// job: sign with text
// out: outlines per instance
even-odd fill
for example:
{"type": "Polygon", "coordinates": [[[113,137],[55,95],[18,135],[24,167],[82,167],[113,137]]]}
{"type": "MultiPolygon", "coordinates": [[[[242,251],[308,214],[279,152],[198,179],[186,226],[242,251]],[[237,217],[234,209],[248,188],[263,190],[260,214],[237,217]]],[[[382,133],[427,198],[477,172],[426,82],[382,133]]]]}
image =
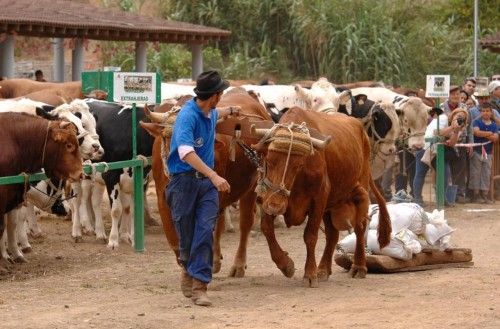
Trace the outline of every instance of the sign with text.
{"type": "Polygon", "coordinates": [[[113,95],[113,99],[115,102],[126,103],[160,103],[160,81],[158,73],[134,72],[114,72],[113,95]]]}
{"type": "Polygon", "coordinates": [[[429,97],[434,98],[442,97],[446,98],[449,97],[450,79],[450,75],[427,75],[426,84],[426,92],[425,97],[429,97]]]}

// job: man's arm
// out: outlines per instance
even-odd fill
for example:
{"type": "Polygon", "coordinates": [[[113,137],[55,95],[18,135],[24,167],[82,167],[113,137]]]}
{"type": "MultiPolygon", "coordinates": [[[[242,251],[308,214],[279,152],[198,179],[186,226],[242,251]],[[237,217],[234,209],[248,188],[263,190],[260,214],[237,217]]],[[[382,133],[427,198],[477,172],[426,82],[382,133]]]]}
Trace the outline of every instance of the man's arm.
{"type": "Polygon", "coordinates": [[[197,171],[209,178],[217,189],[217,190],[221,192],[230,191],[230,186],[228,182],[224,178],[220,177],[217,173],[204,163],[198,155],[193,151],[186,154],[182,160],[187,163],[197,171]]]}
{"type": "Polygon", "coordinates": [[[217,113],[218,111],[218,116],[219,118],[223,118],[229,115],[239,115],[241,108],[240,106],[226,106],[228,107],[224,107],[216,108],[217,113]]]}

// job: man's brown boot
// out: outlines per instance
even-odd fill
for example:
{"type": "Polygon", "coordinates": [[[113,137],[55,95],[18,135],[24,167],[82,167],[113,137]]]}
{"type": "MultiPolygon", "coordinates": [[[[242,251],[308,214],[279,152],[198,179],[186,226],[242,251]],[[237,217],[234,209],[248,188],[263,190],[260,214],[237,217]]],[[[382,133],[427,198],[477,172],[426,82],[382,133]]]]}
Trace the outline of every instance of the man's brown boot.
{"type": "Polygon", "coordinates": [[[192,292],[192,299],[195,304],[201,306],[211,306],[211,302],[207,295],[207,284],[203,282],[196,279],[193,279],[192,292]]]}
{"type": "Polygon", "coordinates": [[[181,273],[181,290],[184,296],[188,298],[192,297],[193,279],[187,272],[183,269],[181,273]]]}

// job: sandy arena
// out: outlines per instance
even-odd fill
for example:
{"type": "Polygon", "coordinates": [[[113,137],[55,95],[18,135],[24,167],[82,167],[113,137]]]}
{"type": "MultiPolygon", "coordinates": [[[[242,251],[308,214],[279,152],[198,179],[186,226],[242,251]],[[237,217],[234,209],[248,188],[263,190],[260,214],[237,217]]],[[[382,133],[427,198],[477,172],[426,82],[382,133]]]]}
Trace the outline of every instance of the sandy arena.
{"type": "MultiPolygon", "coordinates": [[[[45,237],[32,243],[34,251],[26,256],[30,263],[9,265],[11,273],[0,277],[0,328],[203,328],[394,328],[500,328],[500,207],[498,203],[494,205],[462,205],[446,210],[445,218],[455,230],[451,240],[454,246],[473,249],[474,266],[470,268],[454,268],[393,274],[368,274],[365,279],[351,279],[343,269],[335,265],[329,282],[320,282],[319,289],[306,288],[301,284],[306,251],[302,238],[303,226],[289,229],[277,229],[277,239],[294,260],[297,271],[292,279],[285,278],[271,260],[265,237],[261,234],[251,237],[246,275],[239,279],[227,277],[239,235],[227,233],[223,236],[223,266],[209,287],[209,293],[214,305],[208,308],[195,307],[190,300],[183,297],[179,289],[179,269],[160,226],[146,229],[145,252],[137,255],[128,244],[121,244],[118,250],[112,251],[89,236],[84,237],[84,243],[74,244],[71,238],[71,222],[47,216],[40,221],[45,237]],[[479,211],[471,211],[472,206],[479,211]]],[[[324,246],[324,235],[320,232],[317,250],[318,263],[324,246]]],[[[147,193],[152,205],[157,205],[154,193],[151,187],[147,193]]],[[[158,214],[153,206],[153,214],[158,218],[158,214]]]]}

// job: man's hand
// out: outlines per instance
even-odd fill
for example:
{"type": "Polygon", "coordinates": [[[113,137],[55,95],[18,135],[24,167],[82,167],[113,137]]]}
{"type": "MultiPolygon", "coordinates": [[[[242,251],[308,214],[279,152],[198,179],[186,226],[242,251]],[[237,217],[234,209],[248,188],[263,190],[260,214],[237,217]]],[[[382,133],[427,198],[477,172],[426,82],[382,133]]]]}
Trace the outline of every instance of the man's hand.
{"type": "Polygon", "coordinates": [[[217,174],[216,173],[212,175],[209,178],[219,192],[230,192],[230,186],[228,182],[223,178],[217,174]]]}
{"type": "Polygon", "coordinates": [[[241,109],[241,107],[239,106],[230,106],[229,109],[230,113],[228,114],[235,116],[239,116],[241,109]]]}

